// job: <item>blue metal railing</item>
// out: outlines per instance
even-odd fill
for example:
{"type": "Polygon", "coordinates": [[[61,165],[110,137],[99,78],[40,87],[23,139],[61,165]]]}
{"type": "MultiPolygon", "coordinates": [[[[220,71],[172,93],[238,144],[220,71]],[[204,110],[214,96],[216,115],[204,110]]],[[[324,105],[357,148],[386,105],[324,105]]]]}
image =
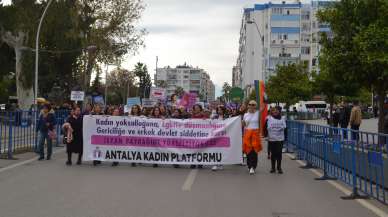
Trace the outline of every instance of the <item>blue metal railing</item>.
{"type": "Polygon", "coordinates": [[[323,170],[323,176],[316,180],[337,179],[349,185],[352,189],[352,195],[342,198],[349,199],[371,197],[376,199],[388,205],[388,160],[387,156],[388,144],[388,135],[360,131],[308,124],[296,121],[288,121],[287,132],[288,133],[287,150],[292,150],[295,154],[295,159],[306,161],[304,168],[319,168],[323,170]]]}
{"type": "MultiPolygon", "coordinates": [[[[0,156],[5,158],[12,159],[14,153],[18,152],[29,151],[37,151],[37,135],[35,125],[35,120],[37,120],[40,112],[32,111],[0,111],[0,156]]],[[[53,142],[54,145],[60,145],[62,142],[60,138],[61,132],[61,127],[65,120],[69,114],[69,110],[60,110],[55,112],[55,116],[57,125],[55,129],[58,135],[56,141],[53,142]]]]}

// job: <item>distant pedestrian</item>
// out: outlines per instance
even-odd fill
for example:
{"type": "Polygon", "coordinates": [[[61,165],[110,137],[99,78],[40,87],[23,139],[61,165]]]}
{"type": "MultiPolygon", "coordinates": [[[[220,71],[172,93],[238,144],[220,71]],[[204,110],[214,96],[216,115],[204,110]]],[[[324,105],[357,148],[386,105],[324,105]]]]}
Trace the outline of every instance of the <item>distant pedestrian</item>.
{"type": "Polygon", "coordinates": [[[270,172],[275,174],[275,167],[280,175],[281,174],[284,173],[283,172],[281,164],[282,160],[282,153],[285,136],[286,123],[284,119],[282,117],[278,109],[276,108],[272,108],[271,110],[271,114],[268,118],[266,122],[264,131],[265,135],[268,139],[268,146],[270,150],[271,156],[271,168],[270,172]]]}
{"type": "Polygon", "coordinates": [[[47,144],[47,160],[51,160],[52,150],[52,139],[53,139],[50,135],[54,134],[54,127],[56,123],[54,114],[48,112],[51,110],[50,105],[46,104],[43,107],[38,121],[36,130],[39,132],[39,140],[38,144],[40,157],[39,160],[43,160],[44,158],[44,149],[45,141],[47,144]]]}
{"type": "Polygon", "coordinates": [[[66,141],[65,139],[66,144],[68,159],[66,163],[66,165],[72,165],[72,153],[78,153],[78,156],[77,165],[81,165],[82,161],[83,149],[83,119],[81,113],[81,111],[79,107],[75,107],[74,109],[73,107],[73,114],[69,117],[67,121],[63,126],[65,133],[66,141]]]}
{"type": "Polygon", "coordinates": [[[358,133],[362,120],[362,112],[358,101],[354,101],[352,110],[351,111],[350,120],[350,124],[352,131],[352,140],[358,140],[358,133]]]}
{"type": "MultiPolygon", "coordinates": [[[[193,106],[192,111],[191,118],[194,119],[206,119],[210,117],[208,115],[204,113],[202,106],[198,104],[197,104],[193,106]]],[[[191,165],[190,168],[193,169],[197,167],[196,165],[191,165]]],[[[203,165],[198,165],[198,168],[201,169],[203,168],[203,165]]]]}
{"type": "Polygon", "coordinates": [[[244,131],[243,148],[244,152],[247,156],[247,162],[249,174],[253,175],[257,166],[258,157],[258,153],[262,150],[261,137],[259,127],[259,111],[256,110],[257,104],[254,100],[251,100],[248,105],[248,112],[244,116],[243,121],[244,131]]]}
{"type": "MultiPolygon", "coordinates": [[[[129,116],[132,117],[139,117],[143,116],[141,112],[141,107],[138,105],[133,105],[131,108],[131,110],[129,116]]],[[[136,163],[132,162],[131,165],[132,167],[136,167],[137,165],[136,163]]]]}
{"type": "Polygon", "coordinates": [[[332,125],[334,127],[338,127],[340,122],[340,108],[339,108],[335,105],[334,104],[333,109],[332,125]]]}

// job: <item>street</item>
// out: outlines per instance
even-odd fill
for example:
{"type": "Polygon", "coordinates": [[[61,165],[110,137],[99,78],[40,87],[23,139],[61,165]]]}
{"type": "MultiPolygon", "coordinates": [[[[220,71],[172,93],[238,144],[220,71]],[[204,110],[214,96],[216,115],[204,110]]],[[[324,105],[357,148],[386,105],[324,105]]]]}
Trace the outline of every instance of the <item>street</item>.
{"type": "MultiPolygon", "coordinates": [[[[230,217],[250,217],[254,216],[265,217],[341,217],[345,216],[364,217],[387,216],[388,209],[375,201],[365,201],[371,206],[376,208],[375,213],[368,209],[357,201],[346,201],[339,198],[345,194],[326,182],[320,182],[312,180],[317,176],[310,171],[300,169],[298,162],[290,160],[289,156],[284,155],[284,167],[285,175],[269,174],[269,162],[262,151],[259,160],[259,167],[255,175],[249,176],[245,166],[228,166],[222,171],[213,172],[208,168],[193,170],[186,168],[175,169],[170,166],[154,168],[148,165],[133,167],[127,164],[121,164],[117,167],[112,167],[108,162],[94,168],[89,162],[82,165],[65,166],[66,157],[63,149],[57,149],[52,161],[39,161],[31,160],[24,164],[9,169],[16,161],[1,161],[0,178],[0,192],[4,195],[0,201],[1,216],[8,217],[49,217],[53,216],[62,217],[152,217],[213,217],[217,216],[230,217]]],[[[25,154],[27,159],[31,159],[35,155],[25,154]]]]}

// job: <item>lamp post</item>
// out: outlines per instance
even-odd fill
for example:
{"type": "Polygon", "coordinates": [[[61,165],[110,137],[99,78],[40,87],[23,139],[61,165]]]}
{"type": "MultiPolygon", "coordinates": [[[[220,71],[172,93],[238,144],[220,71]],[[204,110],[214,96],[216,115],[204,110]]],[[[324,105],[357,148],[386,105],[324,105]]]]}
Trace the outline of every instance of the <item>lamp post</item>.
{"type": "Polygon", "coordinates": [[[35,87],[34,102],[36,105],[36,112],[38,109],[38,105],[37,101],[38,93],[38,79],[39,61],[39,39],[41,26],[47,11],[53,0],[50,0],[46,6],[40,20],[37,31],[35,49],[35,87]]]}
{"type": "MultiPolygon", "coordinates": [[[[248,19],[247,24],[254,24],[261,40],[262,50],[264,49],[264,37],[261,33],[259,29],[258,25],[254,19],[250,20],[249,21],[248,19]]],[[[265,78],[264,73],[263,66],[262,68],[262,80],[264,81],[265,78]]],[[[262,55],[263,57],[263,54],[262,55]]]]}
{"type": "MultiPolygon", "coordinates": [[[[107,93],[108,87],[107,89],[108,85],[108,67],[111,66],[115,66],[119,67],[119,61],[117,61],[116,64],[114,64],[106,63],[105,81],[104,102],[106,108],[107,104],[107,93]]],[[[120,51],[122,51],[122,49],[117,49],[112,52],[114,54],[115,54],[120,51]]]]}

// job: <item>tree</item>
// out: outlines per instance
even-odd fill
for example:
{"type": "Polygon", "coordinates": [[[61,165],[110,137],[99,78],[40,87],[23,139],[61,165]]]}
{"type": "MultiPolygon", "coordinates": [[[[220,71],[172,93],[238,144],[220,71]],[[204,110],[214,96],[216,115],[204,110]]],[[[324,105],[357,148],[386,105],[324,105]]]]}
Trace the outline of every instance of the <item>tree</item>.
{"type": "Polygon", "coordinates": [[[228,102],[230,101],[230,97],[229,95],[232,88],[230,84],[226,82],[224,82],[222,89],[223,95],[224,96],[222,96],[225,101],[228,102]]]}
{"type": "Polygon", "coordinates": [[[167,82],[164,80],[157,80],[155,86],[158,87],[163,88],[167,88],[167,82]]]}
{"type": "Polygon", "coordinates": [[[177,86],[174,92],[178,97],[179,97],[183,96],[184,92],[185,92],[183,88],[179,86],[177,86]]]}
{"type": "Polygon", "coordinates": [[[138,62],[135,66],[135,68],[134,73],[137,78],[138,76],[139,82],[139,88],[140,98],[149,98],[150,90],[150,89],[152,85],[151,78],[148,72],[147,66],[145,64],[138,62]]]}
{"type": "Polygon", "coordinates": [[[319,21],[329,23],[333,32],[333,36],[329,41],[329,43],[325,43],[323,52],[330,58],[330,62],[341,71],[343,80],[347,80],[355,83],[369,90],[371,89],[379,95],[379,109],[380,113],[379,120],[379,132],[383,132],[384,118],[384,114],[383,109],[385,96],[388,91],[388,52],[388,22],[385,17],[388,12],[388,2],[384,0],[365,1],[351,0],[344,0],[334,3],[333,6],[319,13],[319,21]]]}
{"type": "Polygon", "coordinates": [[[285,103],[287,109],[292,105],[302,100],[307,100],[311,98],[312,94],[312,84],[310,80],[310,75],[308,71],[306,66],[301,64],[291,64],[284,66],[278,66],[276,69],[276,75],[270,77],[266,86],[266,91],[268,96],[269,102],[276,103],[285,103]]]}
{"type": "Polygon", "coordinates": [[[14,0],[11,5],[6,6],[0,5],[0,41],[5,43],[14,50],[15,56],[15,70],[17,95],[20,108],[27,109],[33,102],[34,95],[33,86],[32,71],[23,69],[23,62],[25,51],[25,47],[32,43],[31,37],[35,32],[33,26],[36,25],[38,19],[38,13],[42,9],[41,5],[35,3],[35,1],[27,0],[20,0],[16,1],[14,0]]]}
{"type": "MultiPolygon", "coordinates": [[[[70,91],[77,85],[88,92],[90,87],[91,75],[93,71],[98,71],[101,62],[110,62],[114,59],[122,59],[126,53],[134,53],[143,43],[144,29],[135,28],[135,24],[144,8],[141,0],[61,0],[52,2],[43,23],[40,36],[39,87],[40,96],[47,97],[54,87],[53,79],[58,81],[57,85],[69,96],[70,91]],[[95,49],[85,49],[89,47],[95,49]]],[[[0,45],[2,41],[14,50],[17,94],[21,108],[27,108],[33,102],[34,60],[34,48],[36,31],[39,20],[48,1],[26,0],[13,0],[11,4],[6,6],[0,4],[0,45]]]]}
{"type": "Polygon", "coordinates": [[[108,79],[107,83],[109,92],[109,102],[112,104],[122,104],[122,103],[126,104],[126,99],[132,94],[136,92],[137,88],[135,85],[135,77],[134,73],[124,69],[117,68],[117,69],[110,72],[107,78],[108,79]]]}

